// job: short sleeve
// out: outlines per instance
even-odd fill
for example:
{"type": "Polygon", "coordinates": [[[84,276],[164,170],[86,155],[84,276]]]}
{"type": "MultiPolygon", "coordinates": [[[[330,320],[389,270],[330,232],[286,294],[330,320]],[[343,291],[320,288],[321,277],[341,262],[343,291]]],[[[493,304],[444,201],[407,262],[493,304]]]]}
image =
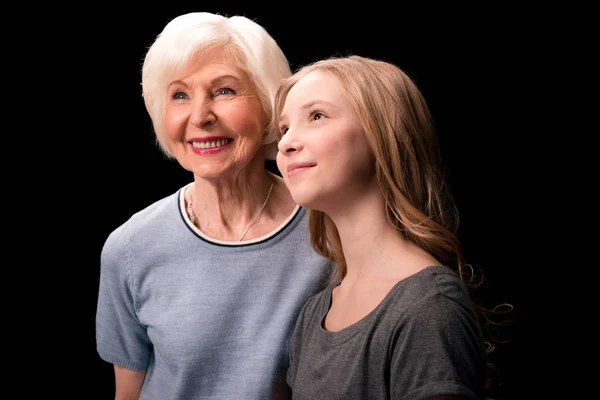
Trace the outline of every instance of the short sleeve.
{"type": "Polygon", "coordinates": [[[395,331],[393,351],[391,358],[391,397],[405,400],[426,398],[437,395],[445,394],[462,395],[470,399],[478,399],[483,386],[485,373],[484,344],[476,317],[472,311],[449,298],[440,294],[426,299],[413,309],[410,316],[395,331]],[[404,397],[400,397],[400,393],[404,393],[404,397]]]}
{"type": "Polygon", "coordinates": [[[146,370],[150,357],[151,344],[145,327],[137,319],[135,308],[132,268],[128,251],[129,238],[126,234],[126,225],[123,225],[110,234],[103,246],[100,259],[100,279],[96,318],[96,339],[97,351],[102,359],[110,363],[134,370],[146,370]]]}

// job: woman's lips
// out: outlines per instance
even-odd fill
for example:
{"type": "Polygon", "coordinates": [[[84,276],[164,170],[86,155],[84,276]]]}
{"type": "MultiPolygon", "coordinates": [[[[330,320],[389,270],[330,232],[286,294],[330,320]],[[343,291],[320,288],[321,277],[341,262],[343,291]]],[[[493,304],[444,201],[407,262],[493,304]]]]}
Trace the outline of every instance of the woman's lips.
{"type": "Polygon", "coordinates": [[[200,155],[205,155],[217,153],[224,150],[229,147],[233,140],[223,137],[209,137],[207,138],[197,139],[193,139],[189,141],[191,147],[193,152],[200,155]],[[202,147],[193,144],[195,143],[199,144],[202,143],[202,147]]]}

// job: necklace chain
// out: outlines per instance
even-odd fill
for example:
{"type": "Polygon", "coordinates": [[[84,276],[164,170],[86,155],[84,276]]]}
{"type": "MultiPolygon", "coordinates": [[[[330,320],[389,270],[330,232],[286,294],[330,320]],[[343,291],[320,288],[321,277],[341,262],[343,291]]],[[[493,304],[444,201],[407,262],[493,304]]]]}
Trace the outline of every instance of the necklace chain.
{"type": "MultiPolygon", "coordinates": [[[[258,221],[269,199],[274,183],[272,183],[269,189],[268,193],[264,202],[261,208],[256,216],[252,222],[248,226],[238,240],[238,242],[241,242],[248,232],[251,227],[258,221]]],[[[187,213],[191,223],[195,225],[196,218],[193,209],[191,194],[187,200],[188,203],[187,208],[187,213]]]]}

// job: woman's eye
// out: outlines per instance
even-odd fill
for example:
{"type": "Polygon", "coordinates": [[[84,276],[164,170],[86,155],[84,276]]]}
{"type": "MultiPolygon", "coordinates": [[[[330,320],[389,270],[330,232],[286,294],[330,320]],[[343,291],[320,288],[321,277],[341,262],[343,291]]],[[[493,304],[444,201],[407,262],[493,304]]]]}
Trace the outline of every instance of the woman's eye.
{"type": "Polygon", "coordinates": [[[175,99],[184,99],[186,98],[186,94],[183,92],[177,91],[172,94],[172,98],[175,99]]]}
{"type": "Polygon", "coordinates": [[[217,95],[222,95],[235,94],[235,91],[229,88],[221,88],[217,90],[217,95]]]}

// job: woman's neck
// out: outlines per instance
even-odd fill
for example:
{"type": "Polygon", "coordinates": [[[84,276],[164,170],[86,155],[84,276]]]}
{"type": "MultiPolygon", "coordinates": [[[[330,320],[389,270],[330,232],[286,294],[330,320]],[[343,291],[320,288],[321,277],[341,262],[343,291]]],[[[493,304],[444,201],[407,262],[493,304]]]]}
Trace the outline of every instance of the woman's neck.
{"type": "Polygon", "coordinates": [[[217,180],[209,180],[195,176],[194,183],[188,187],[185,194],[188,207],[188,214],[192,214],[196,226],[209,236],[224,240],[238,240],[253,225],[258,223],[258,219],[267,219],[269,215],[272,215],[274,192],[278,191],[277,186],[278,177],[263,169],[257,173],[242,173],[217,180]],[[191,207],[188,206],[191,200],[191,207]]]}

